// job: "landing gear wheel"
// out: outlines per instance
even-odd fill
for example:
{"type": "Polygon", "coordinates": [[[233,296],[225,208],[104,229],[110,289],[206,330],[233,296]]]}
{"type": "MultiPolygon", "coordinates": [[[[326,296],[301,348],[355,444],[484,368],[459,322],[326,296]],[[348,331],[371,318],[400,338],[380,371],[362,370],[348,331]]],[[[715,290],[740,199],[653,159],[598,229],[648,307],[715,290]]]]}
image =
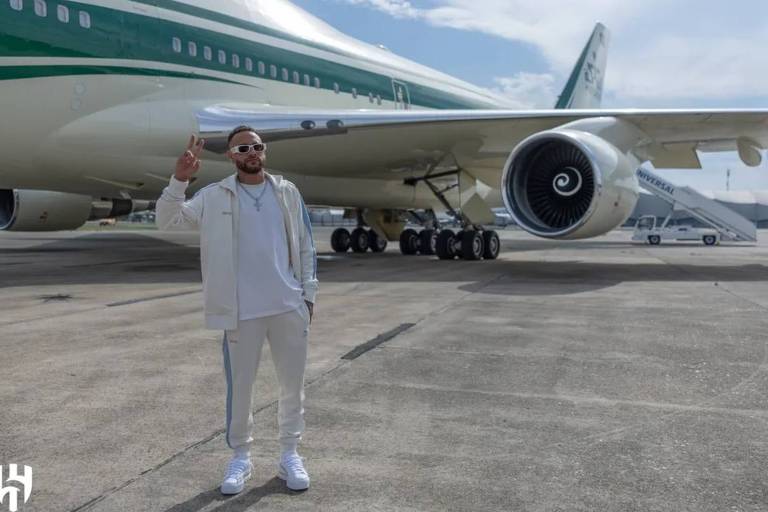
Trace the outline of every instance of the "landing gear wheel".
{"type": "Polygon", "coordinates": [[[369,230],[369,243],[371,251],[375,253],[379,253],[383,252],[386,248],[388,243],[386,238],[379,236],[378,233],[373,230],[369,230]]]}
{"type": "Polygon", "coordinates": [[[439,259],[444,260],[453,260],[456,256],[455,245],[456,235],[452,230],[444,229],[437,234],[436,245],[436,253],[439,259]]]}
{"type": "Polygon", "coordinates": [[[434,255],[436,252],[437,234],[435,230],[429,229],[423,229],[419,234],[419,253],[423,255],[434,255]]]}
{"type": "Polygon", "coordinates": [[[485,231],[482,233],[484,245],[483,258],[492,260],[497,258],[500,252],[500,241],[497,232],[493,231],[485,231]]]}
{"type": "Polygon", "coordinates": [[[352,231],[350,238],[350,244],[353,252],[358,253],[363,253],[367,251],[369,247],[369,234],[367,230],[363,228],[357,228],[352,231]]]}
{"type": "Polygon", "coordinates": [[[713,235],[706,235],[702,238],[704,245],[710,246],[715,245],[716,241],[716,237],[713,235]]]}
{"type": "Polygon", "coordinates": [[[656,235],[651,235],[648,237],[648,241],[650,245],[659,245],[661,241],[660,236],[656,235]]]}
{"type": "Polygon", "coordinates": [[[400,249],[402,254],[407,255],[413,255],[417,254],[418,250],[418,235],[416,231],[412,229],[405,229],[400,236],[400,249]]]}
{"type": "Polygon", "coordinates": [[[484,245],[482,233],[474,230],[464,230],[461,241],[461,255],[463,259],[472,261],[481,259],[484,252],[484,245]]]}
{"type": "Polygon", "coordinates": [[[333,250],[338,253],[345,253],[349,250],[350,246],[350,234],[348,230],[344,228],[338,228],[332,233],[331,240],[331,245],[333,250]]]}

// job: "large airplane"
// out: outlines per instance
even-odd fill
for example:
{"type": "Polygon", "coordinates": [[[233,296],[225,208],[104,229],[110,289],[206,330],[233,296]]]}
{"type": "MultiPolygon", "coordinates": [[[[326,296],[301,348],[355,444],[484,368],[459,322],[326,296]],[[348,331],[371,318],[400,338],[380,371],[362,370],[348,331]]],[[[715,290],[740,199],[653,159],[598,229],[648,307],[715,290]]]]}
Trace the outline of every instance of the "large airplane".
{"type": "Polygon", "coordinates": [[[403,254],[436,254],[442,259],[496,259],[500,246],[497,233],[484,227],[494,220],[492,208],[504,206],[520,227],[545,239],[576,239],[601,235],[622,224],[633,210],[640,193],[635,171],[645,161],[664,168],[700,168],[698,151],[736,151],[747,165],[758,166],[768,138],[768,110],[600,110],[609,34],[599,23],[578,59],[555,108],[548,110],[513,110],[504,98],[345,35],[286,0],[0,0],[0,229],[22,231],[76,229],[91,218],[112,216],[147,208],[167,184],[176,160],[192,132],[207,140],[204,162],[190,193],[233,172],[225,157],[227,133],[240,123],[254,126],[268,144],[268,166],[297,183],[308,205],[343,207],[359,220],[357,230],[336,229],[331,240],[334,251],[382,251],[388,241],[399,241],[403,254]],[[462,230],[441,229],[434,211],[447,210],[461,222],[462,230]],[[422,230],[405,229],[407,220],[424,226],[422,230]]]}

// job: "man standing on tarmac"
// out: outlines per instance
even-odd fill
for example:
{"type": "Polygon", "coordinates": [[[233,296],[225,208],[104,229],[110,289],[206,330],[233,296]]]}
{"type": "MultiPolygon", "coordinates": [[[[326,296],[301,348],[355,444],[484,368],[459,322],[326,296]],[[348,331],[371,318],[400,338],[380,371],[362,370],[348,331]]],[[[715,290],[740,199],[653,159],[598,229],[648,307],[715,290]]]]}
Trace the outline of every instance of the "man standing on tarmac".
{"type": "Polygon", "coordinates": [[[265,337],[269,341],[280,389],[278,408],[279,439],[281,451],[278,474],[292,491],[309,488],[309,477],[296,450],[304,428],[304,374],[306,365],[308,336],[318,284],[316,276],[316,256],[308,213],[298,189],[292,182],[265,171],[266,146],[252,127],[239,126],[229,134],[227,156],[235,165],[236,173],[197,192],[191,200],[185,202],[185,189],[200,166],[199,157],[205,142],[192,135],[185,152],[177,161],[174,175],[157,202],[156,216],[159,229],[199,229],[206,327],[224,331],[223,362],[227,385],[226,416],[226,442],[234,451],[221,486],[222,494],[235,494],[241,492],[253,468],[250,457],[250,449],[253,441],[252,390],[265,337]]]}

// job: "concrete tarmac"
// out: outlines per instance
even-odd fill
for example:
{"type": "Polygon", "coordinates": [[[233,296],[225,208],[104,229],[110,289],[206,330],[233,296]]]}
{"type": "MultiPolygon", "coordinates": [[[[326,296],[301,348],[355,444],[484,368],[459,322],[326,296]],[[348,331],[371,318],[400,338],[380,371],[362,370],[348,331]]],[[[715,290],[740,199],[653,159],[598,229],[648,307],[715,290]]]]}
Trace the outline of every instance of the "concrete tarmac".
{"type": "Polygon", "coordinates": [[[501,231],[505,251],[498,261],[470,262],[401,256],[393,243],[385,254],[335,255],[330,250],[328,228],[317,230],[320,292],[310,335],[305,434],[299,450],[313,481],[308,492],[291,492],[277,476],[277,387],[267,344],[258,374],[253,408],[255,425],[254,472],[241,495],[221,496],[219,486],[230,453],[224,438],[225,396],[221,333],[203,329],[197,235],[150,232],[0,233],[0,465],[19,464],[33,467],[32,496],[20,511],[420,511],[768,511],[768,232],[758,246],[671,244],[654,247],[631,244],[625,231],[587,241],[565,242],[539,240],[518,231],[501,231]]]}

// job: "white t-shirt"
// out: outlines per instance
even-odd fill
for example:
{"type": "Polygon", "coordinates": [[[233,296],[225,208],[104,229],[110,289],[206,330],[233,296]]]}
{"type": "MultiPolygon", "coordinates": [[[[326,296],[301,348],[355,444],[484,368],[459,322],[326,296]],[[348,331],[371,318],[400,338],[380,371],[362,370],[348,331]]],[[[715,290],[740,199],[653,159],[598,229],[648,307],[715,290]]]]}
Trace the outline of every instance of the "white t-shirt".
{"type": "Polygon", "coordinates": [[[258,185],[249,185],[238,183],[239,214],[238,265],[238,287],[239,320],[245,320],[283,313],[297,308],[303,303],[303,289],[290,270],[287,236],[282,211],[272,186],[267,181],[258,185]],[[260,201],[260,211],[256,208],[254,199],[244,192],[243,188],[260,201]]]}

